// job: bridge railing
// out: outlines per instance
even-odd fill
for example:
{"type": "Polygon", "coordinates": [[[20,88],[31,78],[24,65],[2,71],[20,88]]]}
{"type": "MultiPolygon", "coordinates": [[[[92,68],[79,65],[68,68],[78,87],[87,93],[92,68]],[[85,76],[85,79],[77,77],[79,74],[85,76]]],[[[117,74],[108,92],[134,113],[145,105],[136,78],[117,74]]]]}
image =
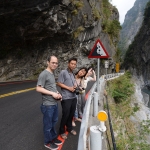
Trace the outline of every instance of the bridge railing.
{"type": "MultiPolygon", "coordinates": [[[[90,133],[88,133],[89,123],[89,119],[91,116],[90,111],[91,113],[91,109],[93,109],[92,101],[94,97],[93,95],[94,93],[97,89],[97,82],[95,82],[90,91],[88,96],[84,110],[81,124],[80,129],[79,137],[78,142],[78,149],[76,150],[87,150],[87,145],[91,145],[89,143],[87,144],[88,139],[87,135],[90,133]]],[[[116,78],[124,74],[125,73],[115,73],[113,74],[109,74],[101,76],[99,80],[100,92],[100,93],[99,97],[103,97],[103,90],[107,79],[108,80],[114,79],[116,78]]],[[[95,149],[90,149],[93,150],[95,149]]]]}

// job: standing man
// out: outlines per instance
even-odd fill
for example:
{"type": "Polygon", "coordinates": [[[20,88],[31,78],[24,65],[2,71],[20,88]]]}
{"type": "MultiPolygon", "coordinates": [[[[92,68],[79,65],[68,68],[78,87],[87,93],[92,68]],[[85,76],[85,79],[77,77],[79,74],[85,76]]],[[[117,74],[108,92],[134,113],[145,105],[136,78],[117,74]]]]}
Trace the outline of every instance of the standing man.
{"type": "Polygon", "coordinates": [[[73,130],[72,126],[72,122],[76,107],[77,100],[75,91],[76,85],[74,76],[73,71],[76,67],[77,63],[77,58],[71,58],[68,62],[68,68],[66,70],[62,70],[58,77],[58,83],[57,83],[61,88],[62,99],[61,103],[62,107],[62,117],[59,131],[61,136],[63,139],[67,139],[67,135],[65,133],[65,125],[68,132],[74,135],[76,135],[76,131],[73,130]]]}
{"type": "Polygon", "coordinates": [[[57,144],[58,145],[61,145],[62,143],[63,142],[57,139],[57,134],[55,129],[55,125],[58,120],[58,106],[57,102],[61,100],[62,98],[62,97],[57,90],[56,85],[55,78],[53,73],[56,68],[57,68],[58,64],[58,59],[54,56],[49,56],[47,62],[47,69],[46,69],[40,73],[37,84],[36,91],[41,93],[42,95],[42,101],[41,110],[43,114],[43,122],[44,140],[44,146],[52,150],[57,150],[58,148],[57,144]]]}

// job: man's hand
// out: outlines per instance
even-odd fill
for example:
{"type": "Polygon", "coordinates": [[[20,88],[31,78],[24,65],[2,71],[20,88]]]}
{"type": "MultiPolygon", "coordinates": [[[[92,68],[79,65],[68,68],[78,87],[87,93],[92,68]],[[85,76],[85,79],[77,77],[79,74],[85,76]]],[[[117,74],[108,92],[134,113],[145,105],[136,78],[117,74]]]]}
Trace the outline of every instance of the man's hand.
{"type": "Polygon", "coordinates": [[[61,94],[57,92],[58,93],[53,92],[52,96],[54,96],[52,97],[58,100],[62,100],[62,98],[61,94]]]}
{"type": "Polygon", "coordinates": [[[72,92],[76,91],[75,90],[75,87],[69,87],[68,90],[72,92]]]}

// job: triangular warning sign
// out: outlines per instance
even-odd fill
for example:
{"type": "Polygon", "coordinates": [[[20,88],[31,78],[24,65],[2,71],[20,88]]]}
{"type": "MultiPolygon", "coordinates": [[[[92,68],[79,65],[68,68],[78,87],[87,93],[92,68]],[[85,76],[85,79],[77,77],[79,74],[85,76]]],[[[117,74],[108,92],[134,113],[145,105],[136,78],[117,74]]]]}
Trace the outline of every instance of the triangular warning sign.
{"type": "Polygon", "coordinates": [[[94,45],[94,46],[91,51],[88,57],[89,58],[109,58],[109,56],[103,45],[99,39],[98,39],[94,45]]]}

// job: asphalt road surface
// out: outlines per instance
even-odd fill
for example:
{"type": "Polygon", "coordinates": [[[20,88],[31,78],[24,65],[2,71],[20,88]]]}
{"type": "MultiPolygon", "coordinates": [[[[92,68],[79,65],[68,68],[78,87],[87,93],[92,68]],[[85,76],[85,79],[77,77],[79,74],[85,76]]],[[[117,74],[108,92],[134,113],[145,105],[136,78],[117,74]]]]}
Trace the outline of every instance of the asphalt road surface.
{"type": "MultiPolygon", "coordinates": [[[[0,83],[0,150],[44,150],[48,149],[44,147],[43,142],[43,131],[42,114],[40,110],[40,106],[42,102],[41,98],[41,94],[36,92],[35,89],[32,89],[28,91],[23,91],[27,89],[33,88],[36,86],[36,81],[23,81],[21,82],[12,82],[0,83]],[[22,90],[22,92],[20,93],[15,91],[19,91],[22,90]]],[[[78,137],[80,128],[80,123],[76,122],[77,126],[76,124],[75,130],[77,131],[77,135],[75,136],[68,134],[68,139],[66,140],[65,141],[63,145],[62,150],[77,150],[78,137]]],[[[59,120],[56,126],[56,130],[58,131],[61,117],[61,105],[59,101],[59,120]]],[[[92,83],[88,85],[89,89],[92,85],[92,83]]]]}

